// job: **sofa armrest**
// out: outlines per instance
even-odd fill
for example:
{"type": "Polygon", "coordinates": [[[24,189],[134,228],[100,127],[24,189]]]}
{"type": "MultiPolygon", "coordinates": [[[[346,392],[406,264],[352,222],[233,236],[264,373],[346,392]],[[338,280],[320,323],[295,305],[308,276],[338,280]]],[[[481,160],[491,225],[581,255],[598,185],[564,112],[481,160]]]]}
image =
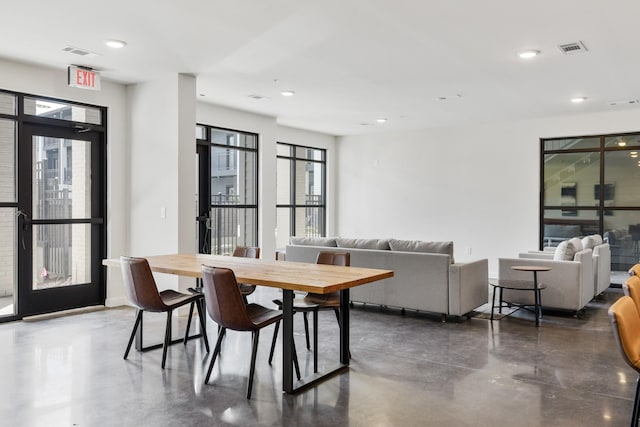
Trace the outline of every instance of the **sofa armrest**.
{"type": "MultiPolygon", "coordinates": [[[[539,274],[540,283],[544,283],[547,287],[542,293],[542,306],[576,311],[582,309],[594,294],[592,256],[592,249],[587,249],[577,253],[574,261],[559,261],[539,259],[513,258],[498,258],[499,279],[514,280],[532,280],[533,276],[531,273],[513,270],[512,266],[525,265],[546,266],[552,269],[539,274]]],[[[519,291],[504,291],[504,297],[506,301],[528,303],[533,301],[533,296],[519,291]]]]}
{"type": "Polygon", "coordinates": [[[463,263],[457,263],[449,265],[449,315],[461,316],[488,302],[488,259],[481,259],[475,261],[463,263]]]}

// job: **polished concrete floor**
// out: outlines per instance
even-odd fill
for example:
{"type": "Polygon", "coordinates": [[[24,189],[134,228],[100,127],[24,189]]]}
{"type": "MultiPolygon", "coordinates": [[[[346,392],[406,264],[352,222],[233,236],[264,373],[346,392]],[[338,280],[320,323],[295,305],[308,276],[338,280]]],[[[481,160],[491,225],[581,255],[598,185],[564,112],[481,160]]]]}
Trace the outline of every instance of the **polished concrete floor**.
{"type": "MultiPolygon", "coordinates": [[[[536,329],[528,312],[493,322],[480,318],[442,324],[438,316],[358,306],[352,310],[351,348],[353,357],[349,371],[295,396],[281,394],[281,345],[272,367],[267,362],[272,326],[262,331],[252,400],[245,399],[250,349],[250,333],[229,332],[223,343],[222,356],[216,364],[210,384],[202,385],[208,357],[199,339],[170,347],[166,371],[160,369],[161,349],[144,353],[132,352],[126,361],[121,358],[134,320],[134,310],[127,308],[109,309],[36,321],[24,321],[0,324],[0,425],[8,426],[374,426],[628,426],[637,374],[623,362],[614,343],[606,308],[621,295],[620,289],[609,289],[600,300],[590,303],[583,318],[545,314],[541,327],[536,329]]],[[[323,312],[320,319],[321,365],[337,360],[337,326],[333,312],[323,312]]],[[[145,341],[161,340],[164,315],[145,316],[145,341]]],[[[313,354],[305,349],[301,315],[296,315],[296,342],[303,367],[308,373],[313,354]]],[[[252,297],[265,304],[278,295],[277,291],[261,289],[252,297]]],[[[187,320],[183,316],[176,321],[174,331],[182,332],[187,320]]],[[[212,345],[215,341],[215,325],[209,320],[208,330],[212,345]]]]}

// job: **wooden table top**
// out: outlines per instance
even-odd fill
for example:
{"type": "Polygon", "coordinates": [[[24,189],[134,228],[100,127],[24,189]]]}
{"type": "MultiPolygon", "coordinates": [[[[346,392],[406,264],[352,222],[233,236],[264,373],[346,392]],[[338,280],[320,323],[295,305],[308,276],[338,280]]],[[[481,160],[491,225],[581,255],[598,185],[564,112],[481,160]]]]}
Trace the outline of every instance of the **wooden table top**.
{"type": "Polygon", "coordinates": [[[544,266],[535,266],[531,265],[529,266],[516,266],[510,267],[514,270],[525,271],[539,271],[537,272],[544,271],[550,271],[551,269],[550,267],[544,266]]]}
{"type": "MultiPolygon", "coordinates": [[[[327,265],[281,261],[270,261],[248,258],[201,254],[171,254],[146,257],[153,272],[185,276],[197,278],[201,277],[201,266],[206,265],[233,269],[238,282],[242,283],[274,287],[283,289],[317,293],[328,293],[392,277],[394,274],[392,270],[386,270],[356,267],[347,267],[327,265]]],[[[120,267],[120,259],[104,259],[103,265],[111,267],[120,267]]]]}

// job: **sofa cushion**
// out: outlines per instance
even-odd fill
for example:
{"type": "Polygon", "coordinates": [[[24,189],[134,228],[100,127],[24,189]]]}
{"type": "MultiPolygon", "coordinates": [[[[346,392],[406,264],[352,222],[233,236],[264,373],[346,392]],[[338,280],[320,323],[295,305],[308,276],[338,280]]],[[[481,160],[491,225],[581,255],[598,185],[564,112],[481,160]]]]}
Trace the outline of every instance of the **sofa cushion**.
{"type": "Polygon", "coordinates": [[[290,236],[290,244],[295,245],[314,246],[333,247],[337,246],[336,242],[336,238],[330,237],[314,237],[294,236],[290,236]]]}
{"type": "Polygon", "coordinates": [[[453,242],[449,241],[441,242],[430,242],[415,240],[405,240],[389,239],[389,244],[392,251],[418,252],[429,253],[440,253],[449,255],[452,263],[454,263],[453,256],[453,242]]]}
{"type": "Polygon", "coordinates": [[[368,239],[346,238],[336,238],[336,243],[338,247],[346,248],[363,249],[386,250],[390,249],[389,243],[387,239],[368,239]]]}
{"type": "Polygon", "coordinates": [[[596,240],[592,234],[581,239],[581,241],[583,249],[592,249],[597,245],[596,240]]]}
{"type": "Polygon", "coordinates": [[[582,250],[582,243],[580,239],[576,238],[571,238],[573,239],[563,241],[558,245],[555,251],[554,256],[554,260],[559,261],[573,261],[575,253],[582,250]]]}

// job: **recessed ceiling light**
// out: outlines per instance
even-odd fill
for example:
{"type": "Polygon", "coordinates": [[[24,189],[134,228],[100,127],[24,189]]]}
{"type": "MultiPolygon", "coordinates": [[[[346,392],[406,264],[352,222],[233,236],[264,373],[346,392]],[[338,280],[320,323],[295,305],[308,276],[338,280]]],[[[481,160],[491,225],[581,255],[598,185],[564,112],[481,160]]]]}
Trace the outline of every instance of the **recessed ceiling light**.
{"type": "Polygon", "coordinates": [[[385,118],[379,118],[375,120],[379,123],[386,123],[387,121],[387,119],[385,118]]]}
{"type": "Polygon", "coordinates": [[[630,157],[633,158],[637,158],[638,156],[638,154],[631,154],[630,157]]]}
{"type": "Polygon", "coordinates": [[[523,59],[529,59],[533,58],[541,53],[539,50],[528,50],[518,53],[519,57],[523,59]]]}
{"type": "Polygon", "coordinates": [[[574,97],[576,98],[572,98],[571,101],[573,103],[581,103],[583,102],[588,98],[584,97],[574,97]]]}
{"type": "Polygon", "coordinates": [[[281,94],[282,96],[289,97],[293,96],[295,93],[294,91],[286,90],[287,91],[282,91],[281,94]]]}
{"type": "Polygon", "coordinates": [[[127,43],[121,40],[112,39],[104,41],[106,42],[104,43],[109,47],[116,49],[124,48],[127,44],[127,43]]]}
{"type": "Polygon", "coordinates": [[[620,141],[619,140],[617,144],[619,147],[623,147],[626,146],[627,143],[625,142],[627,141],[621,140],[620,141]]]}

